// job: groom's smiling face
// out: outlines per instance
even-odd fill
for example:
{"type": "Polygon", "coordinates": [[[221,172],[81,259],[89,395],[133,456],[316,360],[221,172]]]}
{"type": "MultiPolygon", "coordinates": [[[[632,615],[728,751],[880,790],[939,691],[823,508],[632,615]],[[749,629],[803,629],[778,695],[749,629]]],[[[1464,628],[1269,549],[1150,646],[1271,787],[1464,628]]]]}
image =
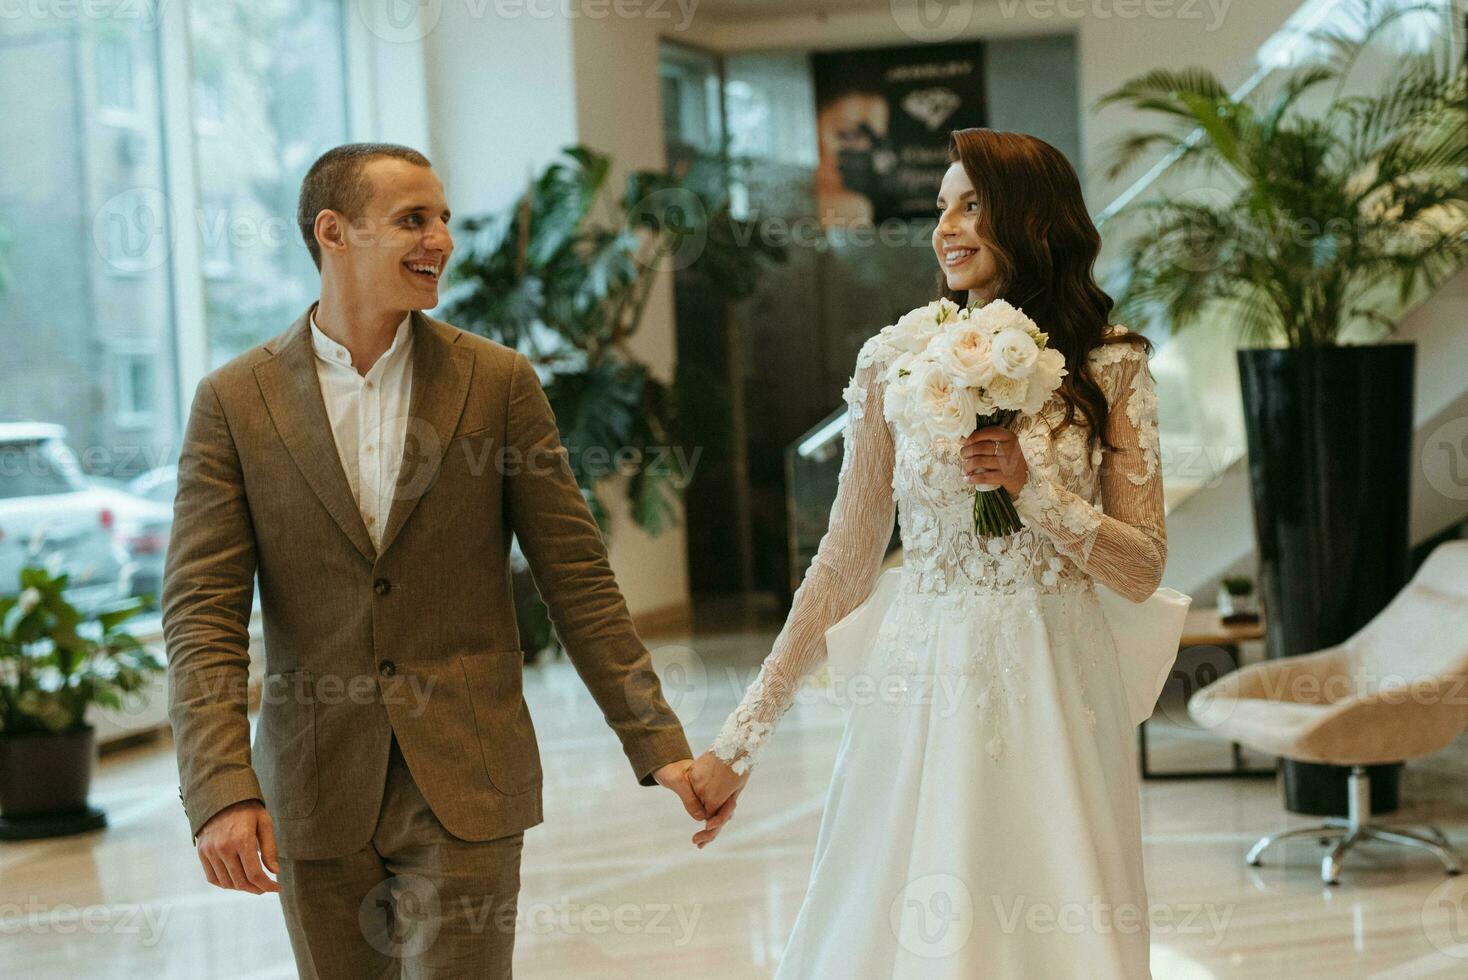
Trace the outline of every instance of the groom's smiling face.
{"type": "Polygon", "coordinates": [[[360,218],[354,222],[350,245],[345,251],[345,270],[362,295],[371,297],[373,306],[402,310],[434,308],[438,303],[439,284],[455,245],[448,224],[451,216],[440,180],[432,169],[393,158],[379,158],[366,163],[363,174],[372,192],[360,218]]]}

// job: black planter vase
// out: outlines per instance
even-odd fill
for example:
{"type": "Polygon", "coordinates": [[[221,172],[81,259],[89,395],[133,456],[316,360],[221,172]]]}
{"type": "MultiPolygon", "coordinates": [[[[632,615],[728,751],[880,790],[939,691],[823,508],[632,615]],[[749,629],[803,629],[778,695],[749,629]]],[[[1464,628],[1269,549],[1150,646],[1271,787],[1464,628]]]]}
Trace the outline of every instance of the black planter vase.
{"type": "Polygon", "coordinates": [[[18,840],[61,836],[99,828],[106,825],[105,813],[86,804],[96,757],[95,731],[90,725],[80,729],[54,734],[0,735],[0,840],[18,840]]]}
{"type": "MultiPolygon", "coordinates": [[[[1346,640],[1387,605],[1409,579],[1410,460],[1413,430],[1415,344],[1395,344],[1307,349],[1240,349],[1238,359],[1248,446],[1248,460],[1263,601],[1267,618],[1267,651],[1271,659],[1314,652],[1346,640]]],[[[1346,816],[1346,768],[1282,760],[1285,807],[1294,813],[1346,816]]],[[[1397,808],[1401,763],[1369,766],[1373,812],[1397,808]]]]}

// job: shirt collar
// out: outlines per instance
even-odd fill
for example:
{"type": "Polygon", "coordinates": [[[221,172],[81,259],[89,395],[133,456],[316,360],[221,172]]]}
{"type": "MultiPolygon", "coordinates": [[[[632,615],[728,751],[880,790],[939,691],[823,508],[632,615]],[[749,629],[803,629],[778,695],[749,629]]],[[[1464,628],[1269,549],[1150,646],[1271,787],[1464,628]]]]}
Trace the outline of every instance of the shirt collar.
{"type": "MultiPolygon", "coordinates": [[[[313,307],[309,320],[313,348],[317,356],[328,363],[351,367],[352,358],[349,350],[323,332],[317,325],[313,307]]],[[[385,363],[400,350],[406,351],[411,344],[411,312],[403,318],[396,331],[392,342],[389,347],[379,358],[377,363],[385,363]]]]}

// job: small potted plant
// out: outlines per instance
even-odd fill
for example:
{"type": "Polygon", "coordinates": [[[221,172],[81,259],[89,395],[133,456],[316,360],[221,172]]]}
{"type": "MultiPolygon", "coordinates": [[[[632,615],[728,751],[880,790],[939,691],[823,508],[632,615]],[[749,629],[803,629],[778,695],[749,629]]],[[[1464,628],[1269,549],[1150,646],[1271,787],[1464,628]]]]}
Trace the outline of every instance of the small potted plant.
{"type": "Polygon", "coordinates": [[[1221,619],[1224,623],[1251,621],[1258,619],[1257,602],[1252,579],[1247,576],[1239,575],[1223,577],[1217,595],[1217,604],[1221,619]]]}
{"type": "Polygon", "coordinates": [[[145,606],[141,599],[132,599],[83,614],[64,597],[69,576],[27,566],[20,573],[20,594],[0,598],[0,841],[57,836],[105,826],[105,814],[88,806],[87,799],[96,756],[95,732],[84,717],[89,704],[122,709],[124,696],[141,690],[151,675],[166,669],[161,659],[120,627],[145,606]]]}

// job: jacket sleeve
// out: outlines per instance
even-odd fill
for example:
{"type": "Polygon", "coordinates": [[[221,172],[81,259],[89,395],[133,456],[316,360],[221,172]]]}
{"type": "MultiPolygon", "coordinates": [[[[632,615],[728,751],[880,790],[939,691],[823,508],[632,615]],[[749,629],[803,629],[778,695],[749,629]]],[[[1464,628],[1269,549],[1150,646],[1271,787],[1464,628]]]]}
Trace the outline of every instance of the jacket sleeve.
{"type": "Polygon", "coordinates": [[[554,414],[532,365],[522,354],[516,353],[510,384],[505,443],[510,449],[505,466],[507,524],[517,537],[553,623],[577,671],[620,740],[639,782],[653,786],[652,773],[667,764],[692,757],[678,717],[665,701],[649,653],[637,635],[607,559],[605,543],[570,468],[568,454],[560,440],[554,414]]]}
{"type": "Polygon", "coordinates": [[[196,389],[178,464],[178,485],[161,599],[163,628],[168,660],[169,716],[173,728],[180,779],[180,794],[194,837],[211,817],[226,806],[263,795],[252,765],[247,704],[250,620],[257,558],[255,537],[236,448],[217,393],[207,376],[196,389]]]}

